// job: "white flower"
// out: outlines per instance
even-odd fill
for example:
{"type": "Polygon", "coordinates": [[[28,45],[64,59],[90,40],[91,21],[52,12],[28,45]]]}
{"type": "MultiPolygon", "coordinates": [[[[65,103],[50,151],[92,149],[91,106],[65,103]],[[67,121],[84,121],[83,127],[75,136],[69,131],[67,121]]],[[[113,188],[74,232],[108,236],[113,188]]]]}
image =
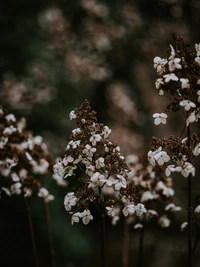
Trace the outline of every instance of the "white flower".
{"type": "Polygon", "coordinates": [[[55,199],[55,197],[53,195],[49,194],[45,199],[44,197],[44,202],[47,203],[55,199]]]}
{"type": "Polygon", "coordinates": [[[82,160],[82,156],[79,154],[78,158],[73,161],[73,164],[76,165],[82,160]]]}
{"type": "Polygon", "coordinates": [[[79,140],[75,141],[71,140],[67,145],[66,149],[70,149],[72,147],[74,149],[78,147],[80,145],[81,141],[79,140]]]}
{"type": "Polygon", "coordinates": [[[67,194],[64,199],[64,205],[66,210],[69,211],[71,210],[72,206],[75,206],[79,200],[75,195],[74,192],[71,192],[67,194]]]}
{"type": "Polygon", "coordinates": [[[154,68],[156,68],[160,65],[164,65],[167,64],[167,59],[162,59],[159,57],[155,57],[153,61],[154,63],[154,68]]]}
{"type": "Polygon", "coordinates": [[[153,151],[149,150],[151,151],[149,151],[147,157],[148,155],[148,160],[151,164],[151,165],[155,166],[156,163],[155,160],[154,156],[162,150],[162,147],[159,147],[157,150],[153,151]]]}
{"type": "Polygon", "coordinates": [[[89,176],[91,177],[94,173],[95,169],[95,166],[91,165],[87,166],[86,165],[86,169],[85,173],[89,176]]]}
{"type": "Polygon", "coordinates": [[[79,218],[81,218],[81,213],[79,212],[75,213],[72,215],[71,222],[73,226],[73,223],[78,223],[79,222],[79,218]]]}
{"type": "Polygon", "coordinates": [[[198,98],[197,100],[200,104],[200,90],[198,90],[197,92],[198,98]]]}
{"type": "Polygon", "coordinates": [[[187,128],[191,122],[192,123],[196,121],[196,117],[194,112],[191,112],[189,116],[186,121],[186,122],[187,128]]]}
{"type": "Polygon", "coordinates": [[[139,223],[135,225],[134,224],[134,229],[142,229],[143,227],[144,226],[140,223],[139,223]]]}
{"type": "Polygon", "coordinates": [[[84,147],[86,148],[83,150],[83,154],[87,154],[85,155],[92,158],[93,157],[93,153],[97,152],[96,151],[96,148],[91,146],[88,144],[84,147]]]}
{"type": "Polygon", "coordinates": [[[150,191],[145,191],[142,195],[140,200],[141,202],[145,202],[149,200],[155,199],[156,197],[157,196],[150,191]]]}
{"type": "Polygon", "coordinates": [[[188,111],[191,109],[189,108],[195,108],[196,106],[196,104],[191,101],[187,100],[183,100],[178,104],[183,107],[184,107],[185,110],[188,111]]]}
{"type": "Polygon", "coordinates": [[[38,195],[39,197],[46,198],[49,194],[49,192],[46,188],[42,187],[39,189],[38,195]]]}
{"type": "Polygon", "coordinates": [[[101,157],[95,161],[96,165],[96,168],[99,169],[104,167],[105,166],[104,162],[104,158],[102,157],[101,157]]]}
{"type": "Polygon", "coordinates": [[[122,186],[122,188],[126,188],[126,179],[121,175],[117,175],[117,178],[119,179],[117,179],[113,182],[115,190],[119,191],[121,188],[122,186]]]}
{"type": "Polygon", "coordinates": [[[114,225],[116,225],[120,218],[120,217],[116,215],[116,216],[113,217],[112,220],[111,224],[114,225]]]}
{"type": "Polygon", "coordinates": [[[4,135],[10,135],[18,130],[12,125],[10,125],[10,126],[5,128],[3,132],[4,135]]]}
{"type": "Polygon", "coordinates": [[[147,212],[147,211],[144,205],[140,203],[138,204],[137,204],[135,208],[136,214],[136,215],[140,217],[140,216],[144,215],[142,214],[147,212]]]}
{"type": "Polygon", "coordinates": [[[125,217],[128,217],[126,216],[131,215],[135,213],[136,208],[134,204],[130,204],[126,206],[125,206],[123,210],[122,211],[125,217]]]}
{"type": "Polygon", "coordinates": [[[178,64],[182,61],[181,60],[180,58],[173,58],[173,59],[169,61],[169,64],[168,62],[170,72],[174,71],[176,69],[182,69],[182,68],[181,64],[178,64]]]}
{"type": "Polygon", "coordinates": [[[68,163],[72,163],[74,160],[74,158],[70,155],[69,155],[63,159],[63,163],[65,167],[66,165],[67,167],[68,163]]]}
{"type": "Polygon", "coordinates": [[[199,66],[200,64],[200,57],[196,57],[195,60],[195,61],[199,66]]]}
{"type": "Polygon", "coordinates": [[[39,165],[36,161],[32,161],[31,163],[33,167],[33,172],[36,174],[43,174],[47,172],[49,166],[49,162],[44,159],[40,159],[39,161],[39,165]]]}
{"type": "Polygon", "coordinates": [[[171,222],[170,221],[167,217],[168,216],[164,215],[161,217],[160,218],[158,222],[159,225],[163,228],[168,228],[169,227],[171,222]]]}
{"type": "Polygon", "coordinates": [[[90,179],[90,183],[89,183],[88,187],[95,187],[97,186],[102,187],[105,183],[110,186],[112,185],[112,183],[106,179],[106,177],[102,174],[98,172],[95,172],[90,179]]]}
{"type": "Polygon", "coordinates": [[[195,44],[195,48],[197,53],[196,54],[198,58],[200,55],[200,44],[195,44]]]}
{"type": "Polygon", "coordinates": [[[169,73],[171,74],[167,74],[163,76],[165,78],[165,82],[168,83],[170,81],[178,81],[178,77],[173,73],[169,73]]]}
{"type": "Polygon", "coordinates": [[[181,225],[181,231],[182,231],[187,227],[188,223],[189,222],[183,222],[181,225]]]}
{"type": "Polygon", "coordinates": [[[182,169],[181,174],[185,177],[187,178],[189,175],[190,174],[192,174],[192,176],[195,176],[195,170],[194,166],[190,163],[189,162],[185,162],[182,169]]]}
{"type": "Polygon", "coordinates": [[[167,211],[169,210],[174,212],[182,210],[180,209],[182,208],[177,206],[173,203],[168,204],[165,208],[166,212],[167,211]]]}
{"type": "Polygon", "coordinates": [[[168,178],[171,174],[171,172],[181,172],[182,171],[182,167],[179,166],[175,167],[175,165],[168,165],[166,169],[165,170],[165,174],[168,178]]]}
{"type": "Polygon", "coordinates": [[[147,212],[146,216],[147,218],[151,218],[155,216],[158,217],[158,213],[154,210],[149,209],[147,212]]]}
{"type": "Polygon", "coordinates": [[[200,154],[200,143],[198,143],[194,149],[193,153],[196,157],[197,156],[200,154]]]}
{"type": "Polygon", "coordinates": [[[170,159],[170,158],[166,151],[161,151],[155,155],[154,158],[156,160],[158,164],[158,165],[162,166],[166,161],[167,163],[170,159]]]}
{"type": "Polygon", "coordinates": [[[56,163],[53,167],[54,173],[60,175],[58,176],[63,177],[65,172],[64,170],[63,163],[61,162],[56,163]]]}
{"type": "Polygon", "coordinates": [[[98,141],[99,143],[102,138],[99,134],[94,134],[89,138],[91,139],[89,139],[93,146],[96,146],[96,144],[98,141]]]}
{"type": "Polygon", "coordinates": [[[90,210],[86,209],[87,210],[84,210],[81,214],[82,221],[84,225],[86,225],[91,221],[89,220],[93,220],[93,216],[91,214],[90,210]]]}
{"type": "Polygon", "coordinates": [[[38,196],[39,197],[45,198],[44,199],[44,200],[46,203],[50,201],[54,200],[54,196],[50,194],[49,193],[49,192],[46,188],[42,187],[39,189],[38,196]]]}
{"type": "Polygon", "coordinates": [[[20,180],[19,175],[18,177],[17,173],[11,173],[11,177],[14,182],[19,182],[20,180]]]}
{"type": "Polygon", "coordinates": [[[16,120],[15,116],[12,114],[7,114],[9,115],[5,116],[6,120],[9,121],[15,122],[16,120]]]}
{"type": "Polygon", "coordinates": [[[108,216],[114,217],[115,215],[115,211],[113,206],[111,207],[106,207],[107,212],[108,216]]]}
{"type": "Polygon", "coordinates": [[[167,63],[168,62],[167,59],[162,59],[159,57],[155,57],[153,61],[154,61],[154,68],[157,69],[157,73],[160,75],[161,75],[163,74],[165,70],[165,66],[167,63]]]}
{"type": "Polygon", "coordinates": [[[17,194],[17,195],[21,194],[21,190],[22,184],[20,182],[16,182],[18,183],[15,183],[12,185],[10,189],[11,189],[12,194],[17,194]]]}
{"type": "Polygon", "coordinates": [[[79,128],[77,128],[71,131],[73,132],[71,133],[76,134],[81,132],[81,129],[79,128]]]}
{"type": "Polygon", "coordinates": [[[63,177],[61,177],[56,173],[55,172],[52,176],[53,179],[56,180],[58,186],[65,187],[68,185],[68,182],[63,179],[63,177]]]}
{"type": "Polygon", "coordinates": [[[189,88],[190,88],[189,79],[185,78],[180,78],[181,84],[182,89],[189,88]]]}
{"type": "Polygon", "coordinates": [[[159,79],[156,79],[155,85],[157,90],[158,89],[160,88],[160,85],[164,84],[163,79],[161,78],[157,78],[159,79]]]}
{"type": "Polygon", "coordinates": [[[158,191],[162,191],[162,194],[168,197],[173,196],[174,194],[174,190],[171,188],[167,186],[161,181],[159,181],[156,186],[155,190],[158,191]]]}
{"type": "Polygon", "coordinates": [[[102,133],[101,133],[105,139],[106,138],[107,138],[111,132],[111,129],[108,128],[108,126],[104,126],[104,129],[102,133]]]}
{"type": "Polygon", "coordinates": [[[199,205],[195,208],[194,212],[196,213],[200,213],[200,205],[199,205]]]}
{"type": "Polygon", "coordinates": [[[153,115],[154,120],[155,118],[154,123],[156,125],[158,125],[162,123],[162,124],[166,124],[167,120],[165,119],[167,119],[167,115],[164,113],[156,113],[154,114],[153,115]]]}
{"type": "Polygon", "coordinates": [[[175,51],[172,45],[170,43],[171,52],[171,56],[170,54],[169,60],[170,60],[174,59],[175,55],[175,51]]]}
{"type": "Polygon", "coordinates": [[[72,120],[76,118],[76,116],[75,112],[76,111],[72,110],[69,115],[71,121],[72,120]]]}

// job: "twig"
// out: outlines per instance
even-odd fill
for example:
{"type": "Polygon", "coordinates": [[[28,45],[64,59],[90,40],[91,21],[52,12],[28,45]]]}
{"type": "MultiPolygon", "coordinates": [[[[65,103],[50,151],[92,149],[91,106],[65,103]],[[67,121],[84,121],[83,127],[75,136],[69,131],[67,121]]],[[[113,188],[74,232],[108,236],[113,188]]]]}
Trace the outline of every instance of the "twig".
{"type": "Polygon", "coordinates": [[[144,237],[144,228],[141,228],[139,232],[139,243],[138,258],[138,267],[142,267],[143,253],[144,237]]]}
{"type": "Polygon", "coordinates": [[[35,267],[39,267],[38,260],[37,252],[36,247],[35,237],[34,233],[32,220],[29,206],[27,200],[25,196],[23,196],[25,207],[27,213],[29,225],[29,227],[31,235],[32,246],[34,259],[35,263],[35,267]]]}
{"type": "Polygon", "coordinates": [[[55,250],[54,251],[53,238],[52,231],[51,220],[49,208],[48,203],[45,203],[45,201],[43,201],[44,205],[45,215],[47,226],[48,235],[49,245],[51,260],[51,265],[52,267],[56,267],[55,250]]]}
{"type": "Polygon", "coordinates": [[[194,254],[200,239],[200,233],[199,233],[196,238],[192,251],[192,254],[194,254]]]}
{"type": "MultiPolygon", "coordinates": [[[[105,267],[105,213],[103,204],[101,201],[101,208],[100,206],[101,210],[101,267],[105,267]]],[[[101,196],[101,189],[99,186],[99,193],[101,196]]]]}
{"type": "MultiPolygon", "coordinates": [[[[193,211],[192,204],[192,177],[191,172],[188,177],[188,267],[192,267],[192,215],[193,211]]],[[[188,155],[190,151],[190,124],[187,128],[188,146],[188,155]]],[[[191,162],[190,156],[189,158],[188,156],[189,160],[187,161],[191,162]]]]}
{"type": "Polygon", "coordinates": [[[124,267],[128,267],[128,263],[129,247],[129,225],[126,218],[124,220],[124,236],[123,243],[122,258],[122,266],[124,267]]]}

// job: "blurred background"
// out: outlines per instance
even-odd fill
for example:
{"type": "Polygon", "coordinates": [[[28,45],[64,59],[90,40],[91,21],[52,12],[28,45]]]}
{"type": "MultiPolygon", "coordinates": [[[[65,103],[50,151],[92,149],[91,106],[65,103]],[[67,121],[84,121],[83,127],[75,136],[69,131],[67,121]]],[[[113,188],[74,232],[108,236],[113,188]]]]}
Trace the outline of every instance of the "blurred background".
{"type": "MultiPolygon", "coordinates": [[[[149,150],[152,136],[162,137],[180,133],[182,129],[178,115],[174,114],[166,127],[156,128],[153,123],[152,114],[156,112],[163,112],[167,104],[167,96],[159,97],[154,85],[157,76],[153,66],[153,57],[158,56],[163,57],[167,56],[173,33],[180,35],[193,45],[200,42],[199,30],[200,26],[200,0],[131,0],[112,0],[108,1],[98,0],[42,0],[26,1],[2,0],[0,4],[0,103],[18,117],[26,117],[28,127],[35,135],[42,135],[54,158],[63,156],[68,137],[75,125],[69,120],[69,112],[87,98],[96,111],[99,121],[109,126],[112,130],[111,140],[119,144],[123,155],[134,153],[146,155],[149,150]]],[[[64,209],[63,200],[68,189],[58,187],[51,177],[46,177],[46,183],[56,198],[50,205],[57,267],[81,267],[100,266],[98,221],[91,222],[88,226],[78,225],[71,226],[70,217],[64,209]]],[[[2,194],[0,204],[0,266],[34,266],[27,220],[22,201],[18,196],[10,198],[2,194]]],[[[144,266],[183,266],[187,256],[186,234],[180,231],[180,225],[186,218],[186,208],[177,216],[169,229],[164,230],[152,225],[146,233],[144,252],[144,266]]],[[[33,198],[30,202],[36,237],[40,266],[50,266],[47,235],[43,206],[40,199],[33,198]]],[[[107,221],[107,258],[108,266],[122,266],[121,259],[123,235],[123,221],[113,228],[107,221]]],[[[186,206],[186,198],[187,182],[178,176],[174,181],[177,205],[186,206]]],[[[130,239],[130,266],[134,266],[137,260],[138,232],[132,229],[130,239]]],[[[199,191],[199,181],[195,177],[193,193],[194,197],[199,191]]],[[[194,256],[194,266],[198,266],[198,256],[194,256]]],[[[195,226],[195,232],[200,230],[195,226]]]]}

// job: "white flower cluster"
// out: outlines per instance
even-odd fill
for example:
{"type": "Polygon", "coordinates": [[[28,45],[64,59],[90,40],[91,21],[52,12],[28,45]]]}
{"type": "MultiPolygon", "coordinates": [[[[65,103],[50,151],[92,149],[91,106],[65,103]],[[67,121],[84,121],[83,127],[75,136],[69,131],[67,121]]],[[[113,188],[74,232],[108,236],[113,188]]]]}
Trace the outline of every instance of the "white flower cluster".
{"type": "MultiPolygon", "coordinates": [[[[136,205],[134,202],[131,202],[130,196],[124,197],[124,208],[122,211],[124,216],[128,216],[128,221],[134,223],[134,229],[142,228],[144,223],[154,218],[155,220],[161,227],[166,228],[170,226],[170,221],[169,216],[171,212],[177,212],[182,209],[173,203],[173,198],[175,193],[172,187],[172,183],[171,178],[165,177],[164,173],[161,175],[161,169],[155,168],[148,164],[147,166],[143,165],[135,155],[130,155],[125,159],[131,170],[132,171],[128,174],[127,191],[133,187],[137,192],[137,198],[140,203],[136,205]],[[163,207],[163,203],[165,203],[165,207],[163,207]]],[[[157,152],[158,153],[162,152],[160,147],[157,152]]],[[[152,162],[156,163],[156,159],[152,162]]]]}
{"type": "Polygon", "coordinates": [[[25,119],[17,120],[13,114],[5,114],[3,108],[0,108],[0,122],[2,126],[0,130],[0,146],[1,150],[0,171],[1,176],[0,183],[0,187],[6,194],[10,196],[14,194],[18,195],[22,194],[26,197],[30,197],[34,189],[38,190],[38,196],[44,198],[46,202],[54,199],[53,195],[50,195],[47,189],[42,186],[39,180],[39,176],[49,173],[49,167],[51,160],[50,156],[45,143],[43,143],[41,136],[34,136],[26,130],[26,124],[25,119]]]}
{"type": "MultiPolygon", "coordinates": [[[[124,157],[120,154],[120,148],[115,144],[111,142],[107,139],[111,131],[108,127],[96,122],[96,119],[87,100],[78,108],[70,112],[70,119],[75,119],[79,127],[73,130],[65,151],[65,157],[56,164],[54,166],[54,171],[56,175],[60,176],[61,179],[73,176],[76,176],[76,170],[79,169],[82,171],[82,181],[74,192],[71,192],[67,194],[64,201],[65,209],[70,212],[73,207],[77,206],[78,212],[74,213],[72,217],[72,223],[79,222],[80,217],[85,225],[93,218],[90,213],[89,206],[90,202],[94,202],[99,195],[106,194],[110,191],[112,197],[116,198],[121,189],[127,188],[126,179],[128,168],[124,161],[124,157]],[[84,209],[84,213],[80,212],[80,209],[84,209]]],[[[104,211],[108,210],[109,206],[104,211]]]]}
{"type": "Polygon", "coordinates": [[[147,211],[143,204],[140,203],[136,205],[132,204],[130,204],[124,207],[124,209],[122,211],[125,217],[127,217],[129,215],[133,215],[135,212],[137,216],[141,216],[145,213],[147,212],[147,211]]]}
{"type": "MultiPolygon", "coordinates": [[[[153,61],[154,63],[154,67],[157,71],[159,78],[156,79],[155,86],[159,91],[159,95],[163,95],[165,91],[169,91],[172,95],[181,99],[175,104],[184,109],[187,114],[186,123],[187,127],[192,123],[199,121],[200,116],[199,112],[200,108],[200,92],[199,88],[200,82],[199,76],[200,60],[199,48],[200,44],[196,44],[195,47],[196,53],[196,57],[190,58],[187,63],[183,55],[181,53],[181,49],[175,51],[174,46],[170,45],[171,52],[169,57],[163,59],[156,56],[153,61]],[[190,76],[190,69],[191,71],[191,79],[190,76]],[[191,64],[193,60],[194,64],[191,64]],[[194,69],[195,63],[196,65],[194,69]]],[[[161,123],[166,124],[166,115],[163,113],[155,113],[153,116],[155,120],[154,122],[156,126],[161,123]]],[[[195,53],[190,52],[190,57],[195,53]]]]}
{"type": "MultiPolygon", "coordinates": [[[[157,164],[160,166],[162,166],[171,161],[173,161],[176,163],[174,164],[166,165],[165,174],[168,178],[173,172],[179,172],[186,178],[190,175],[188,174],[192,174],[192,176],[195,176],[195,169],[193,165],[189,162],[187,161],[187,157],[183,155],[182,154],[181,160],[172,156],[170,159],[170,157],[167,153],[167,152],[162,150],[162,147],[159,147],[158,149],[154,151],[150,150],[148,153],[148,159],[150,163],[154,166],[157,164]]],[[[200,145],[198,144],[195,148],[193,152],[194,155],[199,155],[200,153],[200,148],[199,150],[200,145]]]]}

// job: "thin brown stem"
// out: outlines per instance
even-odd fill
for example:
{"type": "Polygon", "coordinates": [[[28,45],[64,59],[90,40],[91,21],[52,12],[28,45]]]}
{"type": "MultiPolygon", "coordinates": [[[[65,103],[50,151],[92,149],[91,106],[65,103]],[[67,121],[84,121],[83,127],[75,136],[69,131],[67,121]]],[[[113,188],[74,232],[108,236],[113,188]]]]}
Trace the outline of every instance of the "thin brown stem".
{"type": "MultiPolygon", "coordinates": [[[[102,201],[100,206],[101,212],[101,267],[105,267],[105,212],[104,207],[102,201]]],[[[101,189],[99,186],[99,193],[101,196],[101,189]]]]}
{"type": "MultiPolygon", "coordinates": [[[[191,172],[188,177],[188,267],[192,267],[192,215],[193,211],[192,202],[192,177],[191,172]]],[[[189,156],[190,152],[190,124],[187,129],[188,145],[188,161],[191,162],[190,155],[189,156]]]]}
{"type": "Polygon", "coordinates": [[[50,253],[51,261],[51,265],[52,267],[56,267],[55,250],[54,251],[53,238],[51,222],[51,218],[50,214],[49,207],[48,203],[45,203],[45,201],[43,201],[44,205],[45,216],[47,225],[48,237],[50,253]]]}
{"type": "Polygon", "coordinates": [[[139,243],[138,258],[138,267],[142,267],[143,261],[143,255],[144,239],[144,228],[141,228],[139,234],[139,243]]]}
{"type": "Polygon", "coordinates": [[[129,249],[129,240],[130,242],[129,235],[129,225],[126,218],[124,220],[124,234],[123,243],[122,258],[122,267],[128,267],[128,263],[129,249]]]}
{"type": "Polygon", "coordinates": [[[34,259],[35,265],[35,267],[39,267],[38,260],[36,245],[35,237],[34,233],[32,220],[31,215],[30,208],[27,201],[26,197],[23,196],[25,208],[27,213],[29,226],[31,236],[32,246],[34,259]]]}
{"type": "Polygon", "coordinates": [[[200,232],[197,236],[195,241],[194,244],[192,251],[192,254],[196,253],[195,252],[200,239],[200,232]]]}

